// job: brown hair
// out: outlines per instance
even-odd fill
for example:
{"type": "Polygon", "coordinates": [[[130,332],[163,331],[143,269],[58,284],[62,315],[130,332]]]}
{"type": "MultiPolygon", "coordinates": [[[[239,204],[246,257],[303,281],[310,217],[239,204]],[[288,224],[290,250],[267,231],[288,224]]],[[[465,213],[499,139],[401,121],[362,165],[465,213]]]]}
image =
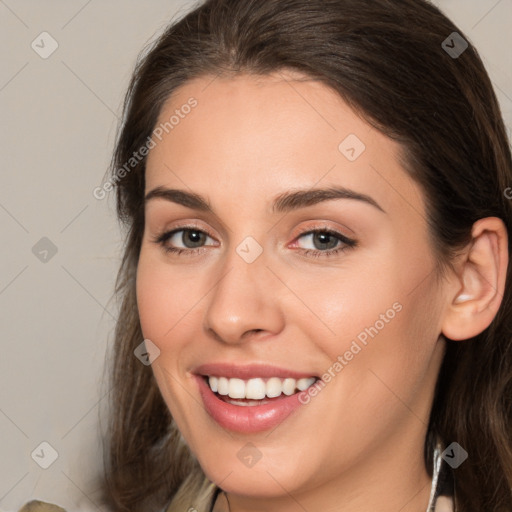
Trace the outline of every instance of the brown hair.
{"type": "MultiPolygon", "coordinates": [[[[204,474],[182,439],[161,396],[151,370],[134,358],[133,350],[143,340],[136,303],[135,275],[144,227],[145,157],[121,178],[119,171],[152,133],[164,102],[178,86],[197,76],[242,72],[262,75],[285,69],[296,70],[333,88],[365,121],[401,144],[404,169],[420,184],[427,200],[429,230],[441,268],[449,267],[452,256],[470,241],[473,222],[492,215],[503,219],[509,235],[509,254],[512,242],[512,206],[503,193],[512,183],[512,157],[497,99],[480,57],[468,38],[438,8],[425,0],[207,0],[168,28],[139,58],[124,102],[124,113],[111,166],[112,180],[116,185],[117,213],[127,228],[125,249],[116,284],[116,295],[122,300],[112,358],[109,432],[106,440],[104,495],[113,510],[133,512],[159,510],[187,485],[191,502],[204,480],[204,474]],[[441,45],[455,31],[469,44],[460,56],[451,55],[441,45]]],[[[446,445],[456,440],[470,455],[454,472],[457,512],[512,510],[512,285],[509,265],[503,302],[491,325],[479,335],[462,343],[448,340],[445,357],[440,371],[425,444],[425,464],[431,475],[433,440],[437,435],[446,445]]]]}

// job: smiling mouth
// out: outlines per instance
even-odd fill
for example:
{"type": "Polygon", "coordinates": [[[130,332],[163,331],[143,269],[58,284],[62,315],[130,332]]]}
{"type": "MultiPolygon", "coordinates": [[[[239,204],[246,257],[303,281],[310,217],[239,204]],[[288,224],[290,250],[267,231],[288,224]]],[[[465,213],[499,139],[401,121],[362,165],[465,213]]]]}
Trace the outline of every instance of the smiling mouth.
{"type": "Polygon", "coordinates": [[[273,401],[281,399],[287,396],[291,396],[299,392],[304,391],[314,384],[318,379],[317,377],[301,378],[300,379],[272,377],[268,378],[253,378],[245,380],[237,378],[230,378],[211,375],[213,376],[203,376],[211,391],[220,399],[227,403],[240,406],[253,406],[264,405],[273,401]]]}

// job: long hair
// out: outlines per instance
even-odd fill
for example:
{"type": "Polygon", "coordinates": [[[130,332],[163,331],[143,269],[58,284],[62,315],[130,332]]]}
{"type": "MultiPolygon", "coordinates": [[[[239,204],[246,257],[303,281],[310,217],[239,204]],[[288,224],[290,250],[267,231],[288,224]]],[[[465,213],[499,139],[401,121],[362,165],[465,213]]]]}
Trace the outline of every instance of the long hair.
{"type": "MultiPolygon", "coordinates": [[[[191,503],[205,490],[206,477],[180,435],[160,393],[150,367],[140,363],[132,352],[143,340],[136,303],[135,276],[144,228],[144,190],[146,157],[130,160],[146,143],[154,128],[163,105],[175,89],[196,77],[248,73],[262,75],[287,69],[295,70],[332,88],[368,123],[400,144],[402,165],[410,177],[420,185],[426,199],[429,234],[440,268],[448,268],[455,253],[470,241],[472,224],[482,217],[495,216],[504,220],[509,236],[509,254],[512,243],[512,206],[504,191],[512,185],[512,157],[501,112],[488,73],[468,37],[436,7],[425,0],[207,0],[165,29],[140,55],[125,97],[123,114],[110,169],[110,183],[115,185],[117,213],[126,230],[126,241],[115,289],[121,305],[109,370],[111,377],[109,427],[105,443],[104,497],[114,511],[131,512],[159,510],[173,499],[191,503]]],[[[425,465],[430,475],[433,440],[439,437],[446,445],[456,440],[470,456],[454,473],[456,511],[512,511],[512,284],[509,264],[503,301],[491,325],[473,339],[458,342],[447,339],[446,353],[439,374],[425,444],[425,465]]]]}

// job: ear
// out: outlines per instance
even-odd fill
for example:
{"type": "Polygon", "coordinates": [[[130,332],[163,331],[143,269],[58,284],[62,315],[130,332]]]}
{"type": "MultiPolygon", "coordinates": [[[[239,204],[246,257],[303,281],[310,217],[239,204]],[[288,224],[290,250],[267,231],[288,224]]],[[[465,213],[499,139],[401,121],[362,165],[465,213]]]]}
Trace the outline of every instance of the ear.
{"type": "Polygon", "coordinates": [[[501,304],[505,288],[508,259],[508,238],[506,228],[502,220],[496,217],[489,217],[478,220],[472,227],[472,239],[458,266],[460,270],[448,297],[449,300],[442,323],[442,334],[450,340],[463,340],[471,338],[479,334],[489,326],[494,318],[501,304]]]}

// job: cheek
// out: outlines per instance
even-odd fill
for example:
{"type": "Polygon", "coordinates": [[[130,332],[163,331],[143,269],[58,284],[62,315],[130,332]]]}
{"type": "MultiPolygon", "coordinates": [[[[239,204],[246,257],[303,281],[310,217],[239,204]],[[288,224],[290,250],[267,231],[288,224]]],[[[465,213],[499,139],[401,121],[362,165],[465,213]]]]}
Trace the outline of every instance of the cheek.
{"type": "MultiPolygon", "coordinates": [[[[144,249],[142,249],[137,270],[136,289],[137,303],[142,331],[145,338],[149,338],[158,345],[164,344],[166,340],[173,340],[179,343],[179,336],[172,336],[172,331],[177,332],[182,329],[187,320],[188,315],[193,314],[193,306],[198,300],[197,295],[188,282],[173,269],[159,261],[157,257],[146,255],[144,249]]],[[[197,278],[195,282],[197,287],[197,278]]]]}
{"type": "Polygon", "coordinates": [[[144,337],[150,339],[157,344],[164,331],[164,327],[163,322],[165,318],[164,311],[170,306],[166,303],[165,290],[165,283],[158,279],[158,274],[141,255],[137,271],[136,287],[137,303],[141,327],[144,337]]]}
{"type": "Polygon", "coordinates": [[[293,289],[295,296],[289,303],[288,318],[291,322],[299,325],[304,339],[310,340],[333,361],[350,349],[353,341],[357,340],[362,347],[378,333],[379,337],[388,330],[400,315],[405,294],[400,290],[400,283],[393,278],[393,273],[389,271],[385,272],[375,266],[373,271],[353,265],[349,268],[331,269],[307,276],[294,273],[282,279],[286,282],[293,282],[293,289]]]}
{"type": "MultiPolygon", "coordinates": [[[[359,338],[363,342],[373,338],[372,333],[379,338],[388,337],[384,334],[398,327],[397,318],[406,316],[401,311],[413,297],[410,291],[427,276],[431,263],[428,254],[429,250],[420,235],[416,235],[416,248],[410,249],[407,239],[402,239],[398,233],[374,238],[371,248],[363,246],[353,253],[349,253],[338,267],[325,268],[306,274],[289,269],[286,282],[293,283],[293,289],[300,301],[295,300],[295,311],[303,315],[295,314],[294,318],[310,336],[317,343],[333,358],[349,349],[352,340],[359,338]]],[[[387,339],[391,346],[397,347],[403,339],[397,335],[387,339]]]]}
{"type": "Polygon", "coordinates": [[[294,291],[310,309],[297,300],[288,315],[299,327],[304,339],[313,341],[316,349],[322,351],[327,362],[323,371],[328,373],[327,378],[340,393],[340,404],[352,401],[354,414],[370,415],[378,411],[387,416],[385,403],[396,402],[396,395],[412,400],[427,372],[439,333],[438,323],[440,314],[436,288],[431,279],[424,279],[428,274],[430,261],[419,254],[413,255],[390,249],[388,256],[372,262],[364,259],[364,267],[355,264],[348,270],[342,270],[314,278],[294,276],[294,291]],[[409,257],[404,262],[404,253],[409,257]]]}
{"type": "Polygon", "coordinates": [[[342,353],[343,369],[337,379],[342,398],[339,403],[339,417],[343,417],[343,408],[350,404],[354,426],[360,425],[369,434],[379,428],[386,430],[399,422],[419,419],[428,420],[429,393],[433,385],[433,357],[439,335],[437,323],[439,311],[434,288],[427,283],[410,294],[409,287],[384,296],[384,300],[373,301],[367,312],[350,323],[352,335],[342,338],[342,346],[331,351],[332,359],[342,353]],[[380,418],[380,428],[375,425],[376,418],[380,418]]]}

